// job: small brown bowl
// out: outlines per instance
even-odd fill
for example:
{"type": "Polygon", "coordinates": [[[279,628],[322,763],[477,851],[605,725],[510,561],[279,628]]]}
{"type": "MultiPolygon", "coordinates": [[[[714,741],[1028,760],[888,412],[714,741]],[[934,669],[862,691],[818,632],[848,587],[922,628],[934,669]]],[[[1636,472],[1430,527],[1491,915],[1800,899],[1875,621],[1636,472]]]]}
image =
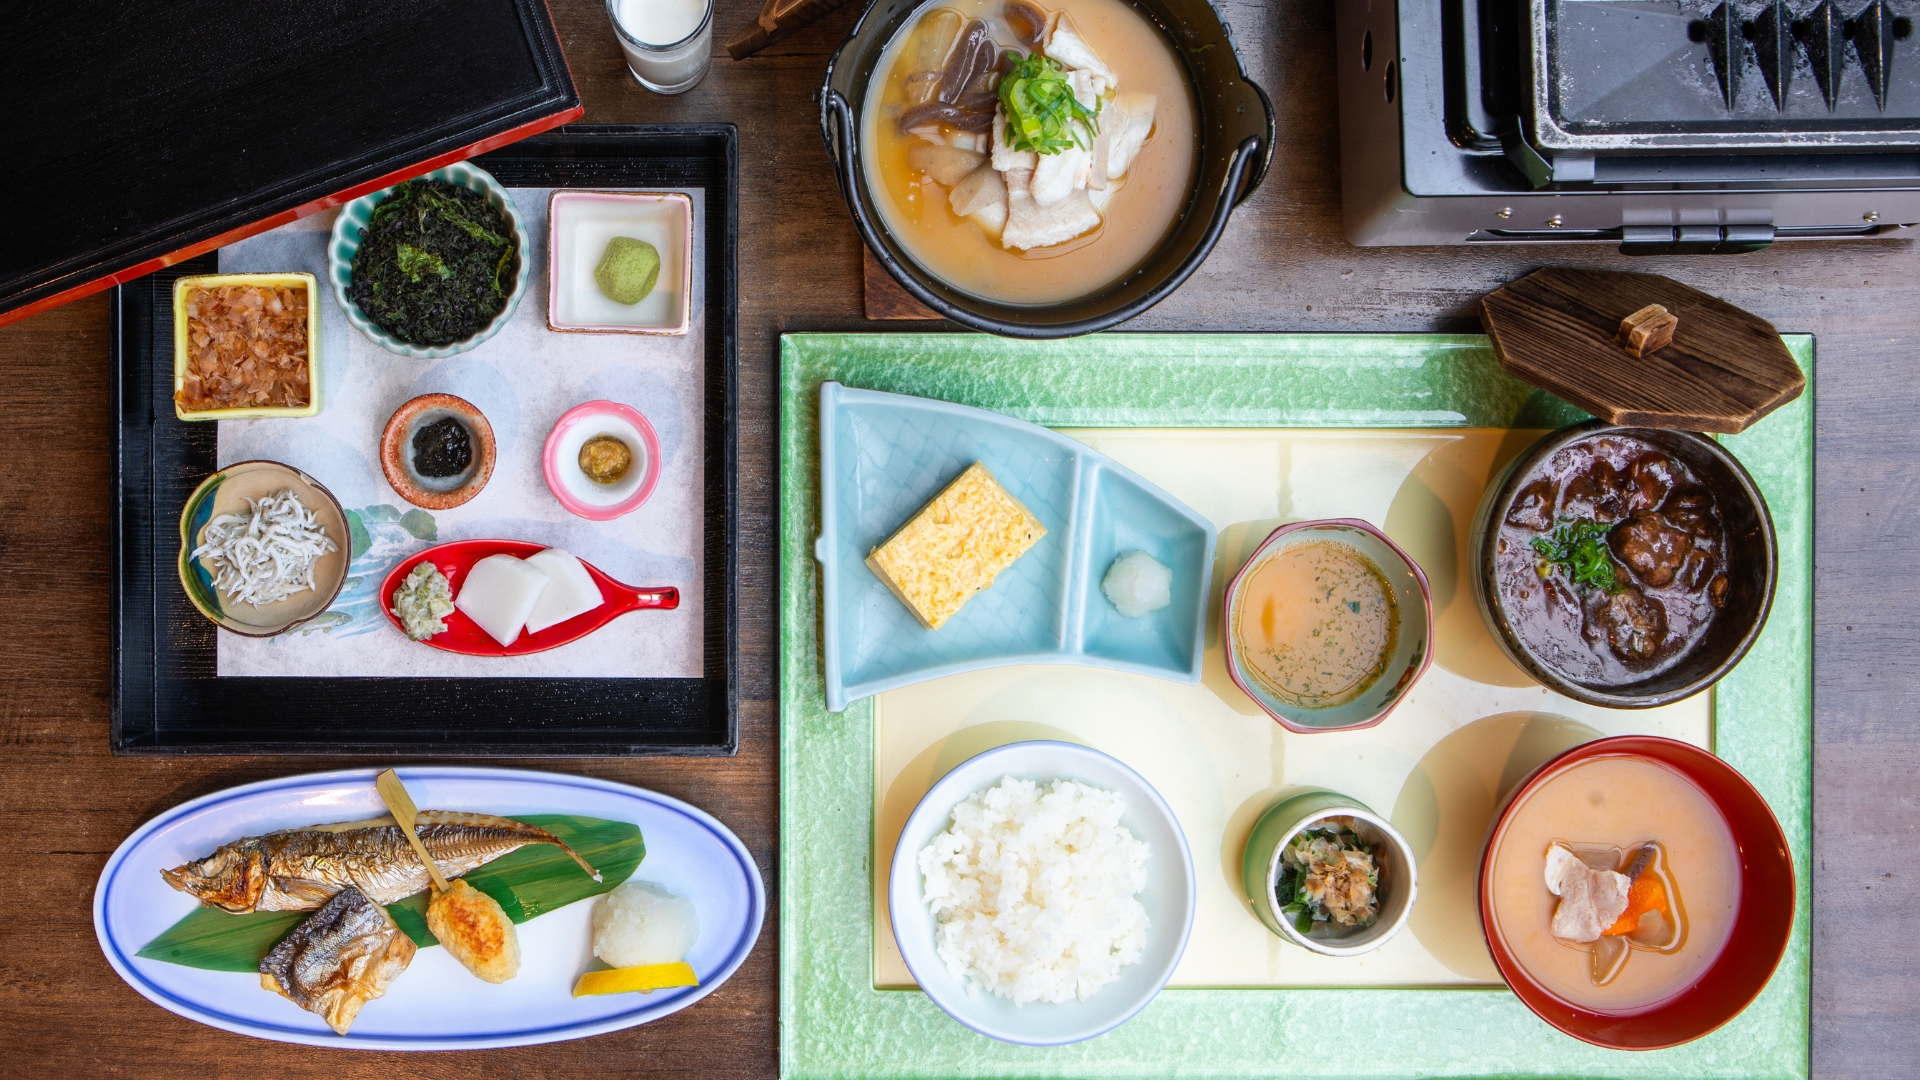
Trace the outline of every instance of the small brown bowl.
{"type": "Polygon", "coordinates": [[[382,435],[380,453],[381,468],[389,484],[404,500],[428,510],[446,510],[462,505],[477,496],[488,482],[496,464],[496,443],[490,424],[474,405],[456,396],[436,393],[416,397],[405,403],[389,418],[382,435]],[[434,478],[421,475],[413,468],[412,439],[421,427],[451,416],[466,427],[472,442],[473,458],[465,472],[450,477],[434,478]]]}
{"type": "Polygon", "coordinates": [[[1495,640],[1514,663],[1542,685],[1576,700],[1608,708],[1653,708],[1687,698],[1713,685],[1740,662],[1760,634],[1769,613],[1777,576],[1776,537],[1767,506],[1757,485],[1734,456],[1706,435],[1676,430],[1612,426],[1597,418],[1551,432],[1519,455],[1489,487],[1474,517],[1470,541],[1475,560],[1477,604],[1495,640]],[[1550,664],[1517,632],[1498,584],[1495,545],[1504,522],[1531,471],[1564,446],[1604,432],[1646,441],[1686,465],[1713,496],[1727,531],[1727,574],[1729,585],[1725,606],[1698,644],[1676,662],[1630,683],[1599,684],[1580,681],[1550,664]]]}
{"type": "Polygon", "coordinates": [[[1786,951],[1792,931],[1796,893],[1793,863],[1783,831],[1761,794],[1733,768],[1706,751],[1683,742],[1651,736],[1621,736],[1582,744],[1545,763],[1519,784],[1498,813],[1483,852],[1479,878],[1478,912],[1497,969],[1519,999],[1546,1023],[1572,1037],[1609,1049],[1642,1050],[1662,1049],[1700,1038],[1732,1020],[1762,992],[1786,951]],[[1491,900],[1493,856],[1516,807],[1548,779],[1575,765],[1601,757],[1628,757],[1663,766],[1689,779],[1719,811],[1732,835],[1742,875],[1734,923],[1725,946],[1702,974],[1672,997],[1626,1014],[1594,1011],[1563,1000],[1526,971],[1506,942],[1491,900]]]}
{"type": "Polygon", "coordinates": [[[222,629],[247,637],[270,637],[287,631],[327,611],[345,583],[350,559],[347,518],[336,497],[314,478],[287,464],[253,459],[236,463],[211,475],[197,487],[179,516],[180,546],[177,563],[178,577],[193,607],[222,629]],[[249,511],[249,502],[284,489],[293,491],[303,505],[314,512],[335,550],[319,557],[313,565],[313,587],[261,606],[229,601],[215,585],[212,567],[191,557],[212,517],[249,511]]]}

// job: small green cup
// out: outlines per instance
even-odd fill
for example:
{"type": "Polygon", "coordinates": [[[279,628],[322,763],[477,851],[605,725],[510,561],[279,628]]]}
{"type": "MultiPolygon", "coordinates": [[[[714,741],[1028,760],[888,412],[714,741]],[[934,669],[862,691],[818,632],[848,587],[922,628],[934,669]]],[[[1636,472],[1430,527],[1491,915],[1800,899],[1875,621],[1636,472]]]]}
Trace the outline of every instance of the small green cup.
{"type": "Polygon", "coordinates": [[[1380,947],[1407,923],[1417,892],[1417,864],[1404,838],[1386,821],[1357,800],[1331,791],[1315,789],[1292,795],[1268,810],[1254,826],[1242,859],[1242,884],[1255,914],[1268,929],[1284,939],[1316,953],[1331,956],[1355,956],[1380,947]],[[1302,830],[1331,817],[1351,817],[1361,826],[1357,831],[1383,844],[1378,891],[1380,916],[1372,925],[1362,928],[1301,934],[1281,912],[1276,893],[1280,857],[1284,844],[1302,830]]]}

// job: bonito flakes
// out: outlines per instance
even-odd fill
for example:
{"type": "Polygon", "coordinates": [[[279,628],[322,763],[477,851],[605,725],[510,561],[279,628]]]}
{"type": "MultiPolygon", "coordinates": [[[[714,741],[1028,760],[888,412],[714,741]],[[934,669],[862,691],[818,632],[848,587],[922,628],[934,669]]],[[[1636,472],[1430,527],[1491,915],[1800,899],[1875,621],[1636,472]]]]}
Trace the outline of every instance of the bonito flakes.
{"type": "Polygon", "coordinates": [[[239,285],[192,290],[184,303],[188,322],[188,363],[175,398],[183,410],[194,411],[254,407],[303,407],[309,403],[308,314],[306,288],[239,285]]]}

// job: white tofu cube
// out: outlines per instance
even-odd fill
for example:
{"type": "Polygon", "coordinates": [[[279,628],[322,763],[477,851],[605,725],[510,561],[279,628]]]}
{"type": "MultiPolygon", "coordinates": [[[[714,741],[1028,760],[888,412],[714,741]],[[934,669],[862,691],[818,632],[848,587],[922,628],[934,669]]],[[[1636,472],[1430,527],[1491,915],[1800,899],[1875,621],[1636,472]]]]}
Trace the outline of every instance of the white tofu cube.
{"type": "Polygon", "coordinates": [[[525,561],[543,571],[550,580],[526,621],[526,631],[535,634],[599,607],[604,601],[599,587],[577,557],[559,548],[549,548],[529,556],[525,561]]]}
{"type": "Polygon", "coordinates": [[[498,554],[478,560],[468,572],[454,605],[504,647],[511,646],[519,636],[549,582],[548,575],[538,567],[510,555],[498,554]]]}

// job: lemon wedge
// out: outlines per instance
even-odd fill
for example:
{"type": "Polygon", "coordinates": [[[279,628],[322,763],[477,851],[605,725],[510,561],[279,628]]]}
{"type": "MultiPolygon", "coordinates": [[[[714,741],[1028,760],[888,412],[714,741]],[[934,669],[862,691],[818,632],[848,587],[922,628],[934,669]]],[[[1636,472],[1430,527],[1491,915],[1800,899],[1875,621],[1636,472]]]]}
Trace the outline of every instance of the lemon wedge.
{"type": "Polygon", "coordinates": [[[684,962],[677,962],[585,972],[580,976],[573,989],[573,997],[636,992],[646,993],[657,989],[698,985],[698,979],[690,965],[684,962]]]}

